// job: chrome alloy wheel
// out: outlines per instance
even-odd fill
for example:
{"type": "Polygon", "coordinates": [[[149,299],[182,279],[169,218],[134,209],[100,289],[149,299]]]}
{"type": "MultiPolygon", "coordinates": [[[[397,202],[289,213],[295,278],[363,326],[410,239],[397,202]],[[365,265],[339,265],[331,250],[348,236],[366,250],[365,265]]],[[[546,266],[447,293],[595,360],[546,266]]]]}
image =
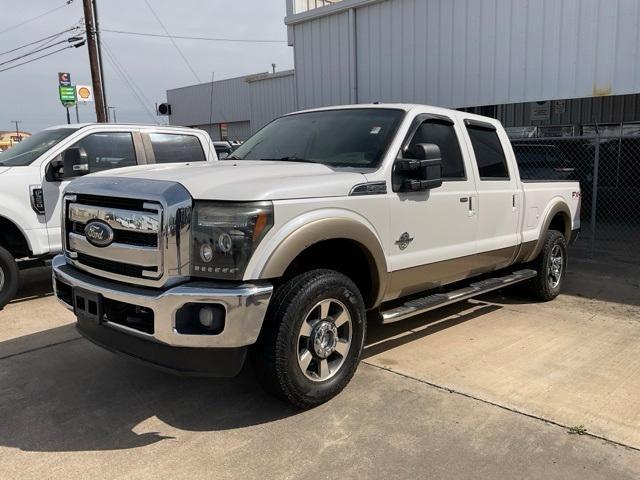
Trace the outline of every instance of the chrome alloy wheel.
{"type": "Polygon", "coordinates": [[[344,364],[352,342],[353,334],[352,320],[348,310],[343,303],[335,299],[325,299],[315,305],[306,316],[301,326],[298,336],[297,351],[298,365],[305,376],[312,381],[324,381],[334,376],[344,364]]]}
{"type": "Polygon", "coordinates": [[[549,284],[551,288],[556,288],[560,283],[563,271],[563,267],[564,261],[562,249],[560,245],[557,244],[552,247],[548,262],[548,278],[549,284]]]}

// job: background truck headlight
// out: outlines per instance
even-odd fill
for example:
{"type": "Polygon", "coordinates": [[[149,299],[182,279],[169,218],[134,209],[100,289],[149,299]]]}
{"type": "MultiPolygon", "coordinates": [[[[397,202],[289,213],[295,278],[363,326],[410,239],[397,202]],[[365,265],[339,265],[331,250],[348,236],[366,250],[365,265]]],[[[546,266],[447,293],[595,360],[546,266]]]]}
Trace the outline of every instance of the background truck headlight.
{"type": "Polygon", "coordinates": [[[193,212],[191,257],[192,261],[191,274],[195,276],[229,280],[241,280],[251,256],[262,239],[273,224],[273,206],[271,202],[196,202],[193,212]]]}

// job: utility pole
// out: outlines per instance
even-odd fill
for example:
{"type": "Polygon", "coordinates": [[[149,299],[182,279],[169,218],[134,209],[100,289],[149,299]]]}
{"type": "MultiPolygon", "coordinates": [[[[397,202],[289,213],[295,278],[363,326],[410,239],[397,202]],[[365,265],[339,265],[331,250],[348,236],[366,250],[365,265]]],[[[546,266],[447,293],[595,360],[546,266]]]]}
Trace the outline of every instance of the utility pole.
{"type": "Polygon", "coordinates": [[[94,15],[95,29],[98,63],[100,73],[100,77],[102,84],[102,88],[103,104],[105,108],[106,121],[109,122],[109,112],[108,107],[106,90],[105,83],[105,79],[102,56],[101,41],[101,35],[99,25],[99,21],[98,10],[96,0],[92,0],[93,11],[94,15]]]}
{"type": "Polygon", "coordinates": [[[83,0],[83,7],[85,20],[86,38],[88,49],[93,88],[95,93],[95,100],[96,118],[97,122],[102,123],[106,122],[104,99],[104,95],[100,75],[96,42],[95,27],[92,5],[90,0],[83,0]]]}
{"type": "Polygon", "coordinates": [[[16,131],[16,135],[19,141],[20,141],[21,137],[19,131],[19,124],[23,122],[20,120],[13,120],[10,122],[15,124],[16,131]]]}

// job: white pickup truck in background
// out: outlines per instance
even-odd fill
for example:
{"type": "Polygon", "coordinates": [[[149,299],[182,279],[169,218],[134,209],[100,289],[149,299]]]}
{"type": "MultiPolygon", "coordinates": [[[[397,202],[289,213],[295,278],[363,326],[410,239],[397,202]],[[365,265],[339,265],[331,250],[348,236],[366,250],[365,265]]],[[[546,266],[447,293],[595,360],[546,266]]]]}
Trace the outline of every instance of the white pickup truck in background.
{"type": "Polygon", "coordinates": [[[218,160],[210,138],[206,132],[189,128],[119,124],[77,124],[52,127],[39,132],[8,150],[0,154],[0,309],[13,298],[18,286],[18,269],[37,265],[61,252],[60,209],[62,190],[76,177],[91,173],[129,166],[159,163],[218,160]]]}
{"type": "Polygon", "coordinates": [[[249,351],[260,381],[276,395],[303,409],[320,404],[340,392],[353,376],[363,351],[367,318],[389,323],[523,281],[531,295],[543,302],[557,297],[564,282],[568,258],[567,246],[579,231],[580,186],[576,181],[522,182],[507,134],[498,121],[462,112],[420,105],[355,105],[295,113],[279,117],[237,148],[229,157],[208,167],[200,165],[150,166],[97,174],[73,182],[66,190],[63,203],[64,253],[53,260],[54,285],[57,298],[77,315],[77,329],[90,340],[109,349],[182,374],[233,375],[239,372],[249,351]]]}

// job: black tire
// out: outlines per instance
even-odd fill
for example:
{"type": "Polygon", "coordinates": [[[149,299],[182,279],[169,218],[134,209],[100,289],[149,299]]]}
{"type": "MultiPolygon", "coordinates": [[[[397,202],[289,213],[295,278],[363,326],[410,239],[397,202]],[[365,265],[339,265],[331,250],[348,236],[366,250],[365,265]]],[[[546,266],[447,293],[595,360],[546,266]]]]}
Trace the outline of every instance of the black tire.
{"type": "Polygon", "coordinates": [[[2,247],[0,247],[0,310],[14,298],[18,289],[19,277],[18,268],[15,259],[12,254],[2,247]]]}
{"type": "Polygon", "coordinates": [[[306,409],[322,404],[342,391],[355,373],[362,353],[366,331],[366,317],[363,299],[356,285],[346,276],[335,271],[322,269],[309,271],[292,278],[277,288],[270,303],[260,336],[251,353],[257,378],[269,392],[299,408],[306,409]],[[327,338],[333,339],[333,333],[323,333],[328,329],[335,331],[336,344],[343,342],[344,355],[339,354],[338,347],[329,355],[330,348],[322,350],[323,341],[327,338]],[[328,315],[324,319],[321,312],[324,305],[328,315]],[[344,347],[348,335],[351,340],[348,347],[344,347]],[[348,325],[343,312],[349,315],[348,325]],[[303,331],[310,331],[308,336],[303,335],[303,331]],[[310,356],[306,367],[302,366],[310,356]],[[331,372],[326,378],[326,372],[331,372]]]}
{"type": "Polygon", "coordinates": [[[543,246],[541,251],[537,258],[531,264],[531,268],[536,269],[538,273],[527,285],[527,292],[534,298],[541,301],[549,301],[554,299],[559,295],[565,280],[568,262],[567,247],[566,239],[559,231],[551,230],[545,234],[543,246]],[[553,264],[558,265],[557,255],[558,251],[561,255],[559,265],[560,269],[559,274],[554,269],[553,264]]]}

